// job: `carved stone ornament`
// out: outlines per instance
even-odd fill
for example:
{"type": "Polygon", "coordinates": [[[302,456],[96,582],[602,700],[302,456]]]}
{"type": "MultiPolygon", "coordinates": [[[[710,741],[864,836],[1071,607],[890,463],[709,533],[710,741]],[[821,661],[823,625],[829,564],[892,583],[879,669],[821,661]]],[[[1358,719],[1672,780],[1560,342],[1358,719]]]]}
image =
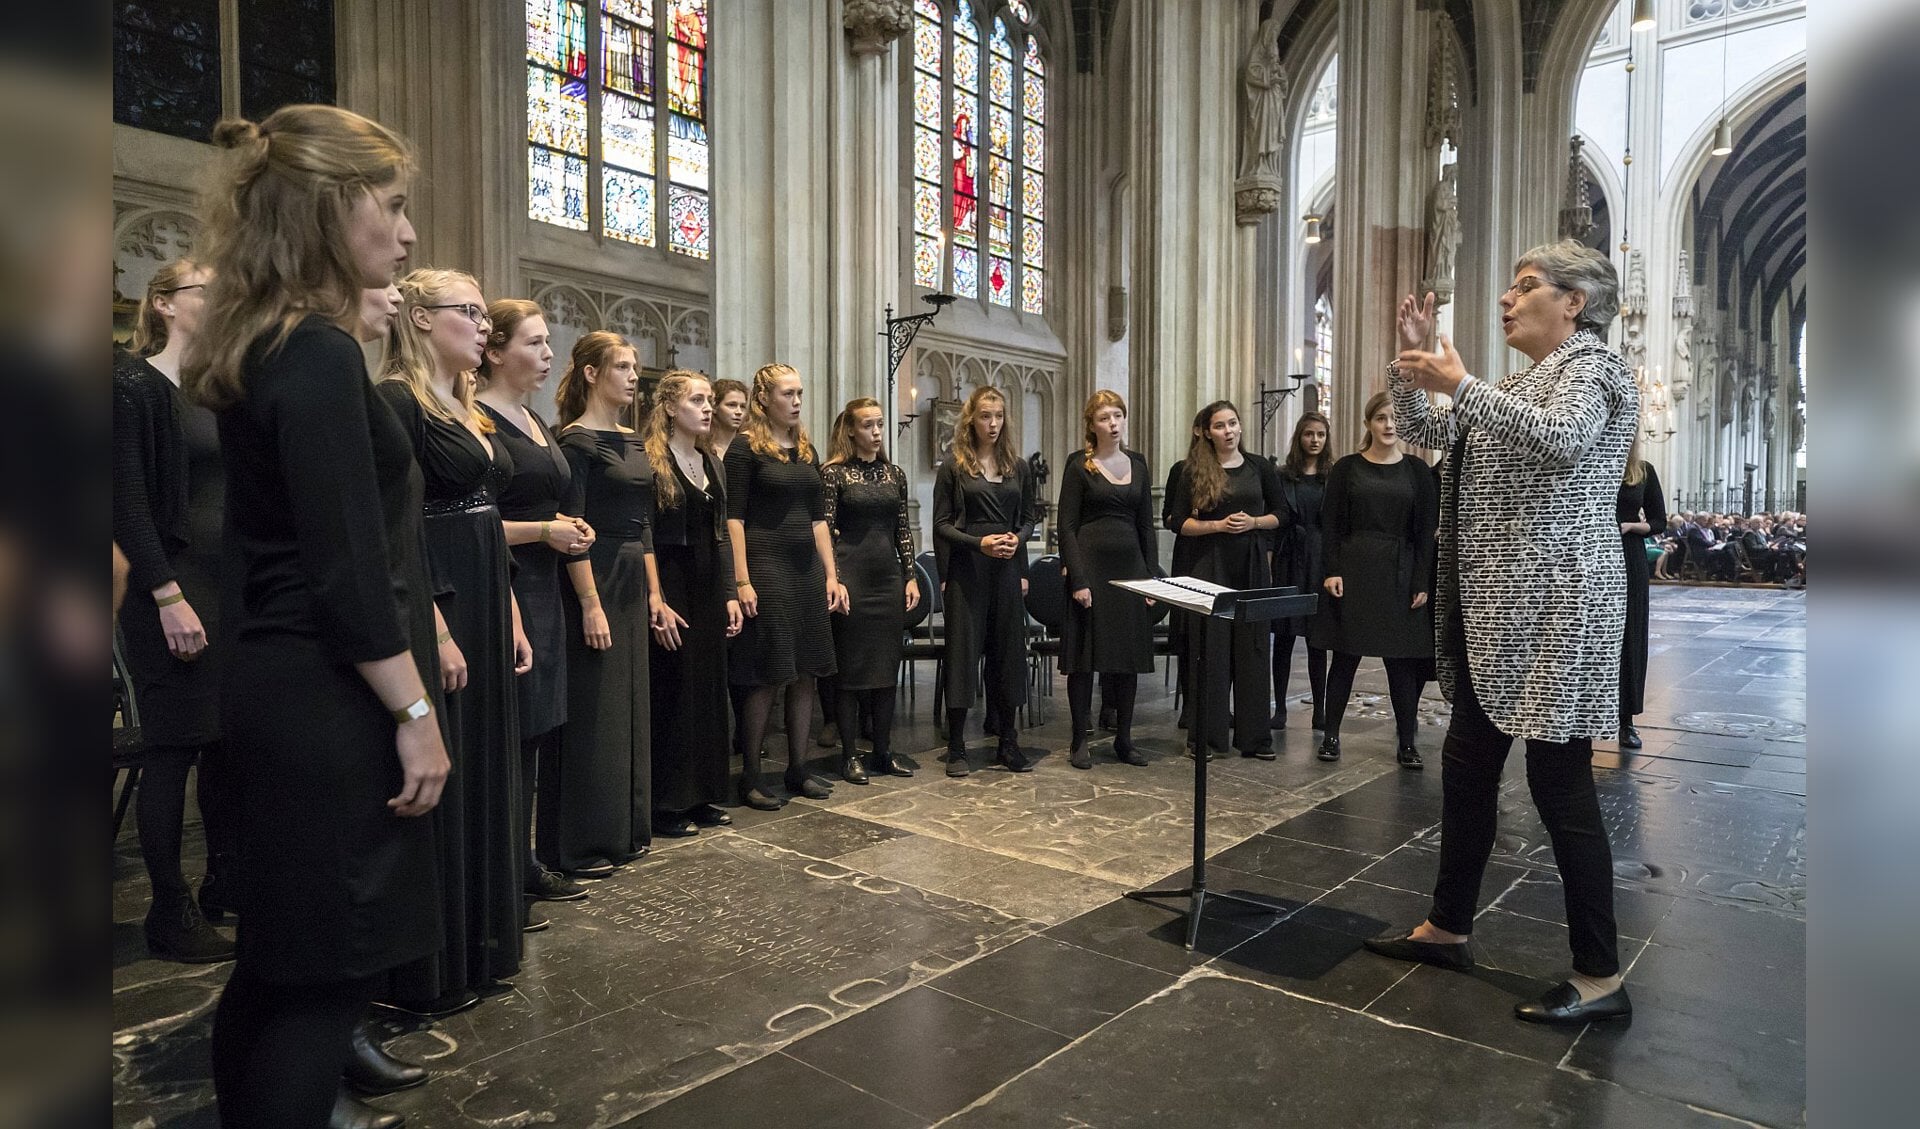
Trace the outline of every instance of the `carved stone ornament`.
{"type": "Polygon", "coordinates": [[[1455,58],[1449,33],[1450,19],[1442,9],[1433,10],[1433,29],[1430,39],[1431,47],[1424,144],[1430,149],[1437,148],[1444,142],[1457,147],[1460,133],[1460,116],[1455,58]]]}
{"type": "Polygon", "coordinates": [[[1560,213],[1559,232],[1560,237],[1584,242],[1591,234],[1594,227],[1591,204],[1591,188],[1582,156],[1584,138],[1575,133],[1570,140],[1565,201],[1560,213]]]}
{"type": "Polygon", "coordinates": [[[1268,176],[1241,177],[1235,184],[1236,222],[1242,226],[1257,224],[1266,215],[1277,211],[1282,201],[1283,183],[1280,178],[1268,176]]]}
{"type": "Polygon", "coordinates": [[[1421,292],[1431,291],[1435,296],[1436,305],[1443,305],[1451,301],[1454,292],[1456,251],[1461,236],[1458,212],[1458,163],[1450,163],[1442,168],[1440,177],[1430,192],[1427,222],[1427,273],[1420,285],[1421,292]]]}
{"type": "Polygon", "coordinates": [[[1286,140],[1286,108],[1289,90],[1288,76],[1281,59],[1278,39],[1281,21],[1270,17],[1258,26],[1254,39],[1244,56],[1240,73],[1244,96],[1238,180],[1272,179],[1278,183],[1284,167],[1286,140]]]}
{"type": "Polygon", "coordinates": [[[1107,301],[1107,330],[1110,341],[1118,341],[1125,337],[1129,328],[1129,294],[1126,286],[1109,286],[1107,301]]]}
{"type": "Polygon", "coordinates": [[[894,41],[907,33],[912,24],[912,11],[908,0],[844,0],[843,21],[854,54],[861,57],[884,53],[894,41]]]}

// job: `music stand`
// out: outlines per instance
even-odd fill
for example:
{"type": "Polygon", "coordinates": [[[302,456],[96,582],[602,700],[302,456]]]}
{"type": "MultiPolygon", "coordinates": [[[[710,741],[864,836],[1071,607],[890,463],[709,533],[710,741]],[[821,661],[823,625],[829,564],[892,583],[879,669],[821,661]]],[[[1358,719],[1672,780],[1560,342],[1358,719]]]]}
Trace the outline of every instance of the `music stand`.
{"type": "Polygon", "coordinates": [[[1129,891],[1126,897],[1142,900],[1189,897],[1186,950],[1194,950],[1206,902],[1210,896],[1270,912],[1280,912],[1281,907],[1266,901],[1242,895],[1207,890],[1205,876],[1206,848],[1208,737],[1207,720],[1208,670],[1215,660],[1227,660],[1231,625],[1313,614],[1318,597],[1294,587],[1235,590],[1186,576],[1161,580],[1115,580],[1110,583],[1142,596],[1164,601],[1201,621],[1200,645],[1189,659],[1193,668],[1193,712],[1191,722],[1195,764],[1193,857],[1189,887],[1129,891]]]}

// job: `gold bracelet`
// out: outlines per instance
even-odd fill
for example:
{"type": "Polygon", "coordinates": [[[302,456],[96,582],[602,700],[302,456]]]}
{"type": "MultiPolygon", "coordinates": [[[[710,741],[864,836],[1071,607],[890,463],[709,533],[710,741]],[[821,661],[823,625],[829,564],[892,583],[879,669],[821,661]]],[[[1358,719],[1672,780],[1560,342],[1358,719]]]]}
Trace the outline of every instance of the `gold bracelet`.
{"type": "Polygon", "coordinates": [[[747,580],[736,580],[736,590],[750,586],[751,582],[747,580]]]}
{"type": "Polygon", "coordinates": [[[173,593],[169,596],[155,599],[155,605],[158,607],[165,607],[185,602],[186,598],[184,591],[173,593]]]}
{"type": "Polygon", "coordinates": [[[452,641],[452,637],[449,630],[443,630],[438,633],[436,639],[437,643],[447,643],[452,641]]]}
{"type": "Polygon", "coordinates": [[[551,525],[551,521],[541,521],[540,541],[545,544],[549,539],[551,525]]]}

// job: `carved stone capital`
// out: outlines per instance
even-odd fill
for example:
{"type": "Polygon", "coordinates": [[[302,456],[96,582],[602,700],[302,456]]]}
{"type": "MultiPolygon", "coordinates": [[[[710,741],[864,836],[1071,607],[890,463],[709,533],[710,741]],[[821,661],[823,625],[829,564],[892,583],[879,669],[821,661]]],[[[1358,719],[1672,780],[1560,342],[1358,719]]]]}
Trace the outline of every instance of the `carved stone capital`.
{"type": "Polygon", "coordinates": [[[1282,200],[1283,183],[1279,177],[1263,176],[1241,177],[1235,184],[1236,221],[1243,226],[1257,224],[1266,215],[1278,211],[1282,200]]]}
{"type": "Polygon", "coordinates": [[[1129,296],[1127,288],[1123,286],[1111,286],[1108,291],[1107,308],[1107,328],[1108,336],[1111,341],[1118,341],[1126,336],[1129,326],[1129,296]]]}
{"type": "Polygon", "coordinates": [[[1454,280],[1450,278],[1432,279],[1424,279],[1418,284],[1417,293],[1424,294],[1431,291],[1434,295],[1436,307],[1445,305],[1451,302],[1454,295],[1454,280]]]}
{"type": "Polygon", "coordinates": [[[889,49],[893,41],[906,34],[912,26],[912,11],[908,0],[844,0],[843,23],[849,36],[851,49],[855,55],[861,57],[883,53],[889,49]]]}

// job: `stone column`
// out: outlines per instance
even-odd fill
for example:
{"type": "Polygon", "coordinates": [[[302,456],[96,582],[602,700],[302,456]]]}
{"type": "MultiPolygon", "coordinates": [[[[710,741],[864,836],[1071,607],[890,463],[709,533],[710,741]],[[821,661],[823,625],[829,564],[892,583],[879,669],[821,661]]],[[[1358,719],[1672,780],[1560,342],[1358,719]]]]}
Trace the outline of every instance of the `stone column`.
{"type": "Polygon", "coordinates": [[[1134,440],[1158,471],[1184,456],[1192,413],[1205,403],[1251,384],[1237,340],[1245,330],[1240,293],[1251,283],[1251,257],[1236,250],[1244,237],[1236,229],[1233,188],[1237,137],[1237,70],[1244,43],[1242,5],[1181,0],[1136,0],[1132,7],[1131,183],[1133,210],[1129,367],[1135,407],[1134,440]]]}
{"type": "MultiPolygon", "coordinates": [[[[844,41],[833,44],[825,68],[831,77],[834,162],[822,187],[831,197],[832,263],[829,280],[834,368],[831,390],[821,385],[818,406],[827,420],[849,399],[870,395],[886,405],[885,344],[880,335],[885,306],[892,305],[896,312],[922,312],[926,307],[905,311],[900,246],[902,224],[901,87],[907,39],[899,38],[911,28],[911,8],[907,0],[852,0],[844,5],[844,41]]],[[[912,381],[910,363],[903,363],[898,379],[898,401],[887,409],[889,421],[915,409],[905,402],[912,381]]]]}
{"type": "Polygon", "coordinates": [[[712,71],[726,78],[712,84],[714,229],[716,248],[713,306],[715,375],[749,380],[757,367],[776,360],[795,366],[808,381],[805,423],[819,435],[832,417],[832,397],[845,382],[836,365],[828,294],[833,286],[832,200],[836,186],[833,72],[847,51],[836,5],[764,0],[712,0],[712,71]]]}
{"type": "Polygon", "coordinates": [[[1397,351],[1394,315],[1397,302],[1420,282],[1425,252],[1424,221],[1426,195],[1438,171],[1425,144],[1427,39],[1432,24],[1411,0],[1385,0],[1340,5],[1339,128],[1333,218],[1339,240],[1334,273],[1335,365],[1342,394],[1335,397],[1333,427],[1343,447],[1358,441],[1366,398],[1385,385],[1384,367],[1397,351]]]}

